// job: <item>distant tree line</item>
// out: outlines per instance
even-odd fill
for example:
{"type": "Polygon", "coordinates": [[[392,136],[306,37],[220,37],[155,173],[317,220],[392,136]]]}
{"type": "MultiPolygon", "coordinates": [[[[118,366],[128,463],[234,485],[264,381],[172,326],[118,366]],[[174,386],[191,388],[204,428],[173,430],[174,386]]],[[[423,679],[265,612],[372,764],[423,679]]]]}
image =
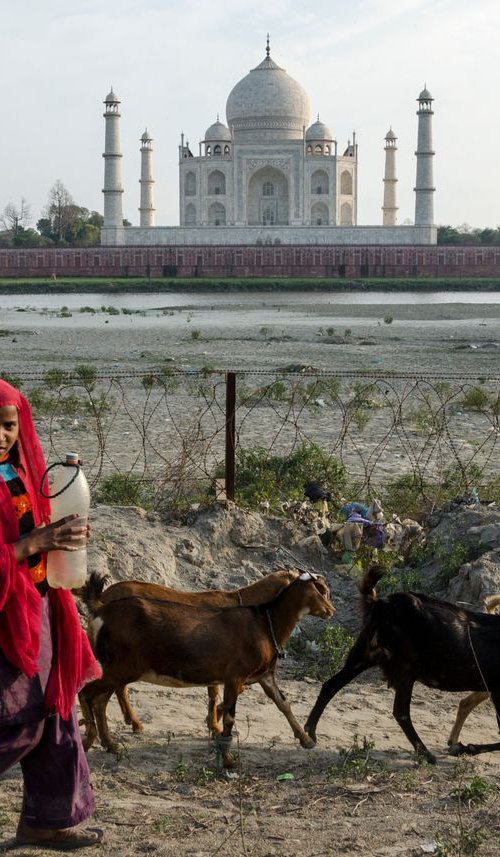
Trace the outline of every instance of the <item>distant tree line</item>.
{"type": "Polygon", "coordinates": [[[100,231],[103,221],[102,215],[95,211],[76,205],[71,195],[62,182],[58,179],[49,191],[48,202],[36,224],[36,229],[31,227],[32,218],[30,207],[24,197],[19,204],[9,203],[0,216],[0,247],[83,246],[95,246],[100,244],[100,231]]]}
{"type": "Polygon", "coordinates": [[[474,228],[467,224],[463,224],[458,227],[453,227],[448,225],[442,226],[438,226],[437,233],[437,241],[438,245],[480,245],[484,246],[493,245],[500,245],[500,227],[479,229],[480,228],[474,228]]]}

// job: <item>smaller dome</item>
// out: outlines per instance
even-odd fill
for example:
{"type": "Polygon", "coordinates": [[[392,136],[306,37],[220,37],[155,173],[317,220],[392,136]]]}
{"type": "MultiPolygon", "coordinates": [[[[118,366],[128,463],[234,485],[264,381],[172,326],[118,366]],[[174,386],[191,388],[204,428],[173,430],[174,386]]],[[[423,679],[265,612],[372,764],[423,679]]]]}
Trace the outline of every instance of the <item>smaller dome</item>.
{"type": "Polygon", "coordinates": [[[430,101],[434,100],[431,94],[427,88],[428,87],[424,87],[418,98],[419,101],[430,101]]]}
{"type": "Polygon", "coordinates": [[[205,134],[205,141],[210,142],[231,142],[231,133],[228,127],[218,120],[208,128],[205,134]]]}
{"type": "Polygon", "coordinates": [[[333,141],[333,136],[331,131],[324,123],[320,121],[318,116],[318,120],[309,127],[306,132],[306,141],[333,141]]]}
{"type": "Polygon", "coordinates": [[[391,126],[385,137],[386,140],[396,140],[397,138],[396,134],[393,131],[391,126]]]}
{"type": "Polygon", "coordinates": [[[151,142],[153,138],[152,138],[147,129],[146,129],[142,135],[141,137],[141,141],[144,142],[151,142]]]}
{"type": "Polygon", "coordinates": [[[105,103],[120,103],[118,96],[114,93],[112,86],[111,89],[105,99],[105,103]]]}

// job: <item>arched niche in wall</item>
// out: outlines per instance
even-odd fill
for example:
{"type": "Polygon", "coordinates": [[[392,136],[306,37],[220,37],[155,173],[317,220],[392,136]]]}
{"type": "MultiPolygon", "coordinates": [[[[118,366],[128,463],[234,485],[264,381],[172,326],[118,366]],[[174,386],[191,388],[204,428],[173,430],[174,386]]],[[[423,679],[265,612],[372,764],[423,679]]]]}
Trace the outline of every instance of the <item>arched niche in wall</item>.
{"type": "Polygon", "coordinates": [[[342,195],[352,195],[353,191],[353,180],[352,173],[348,170],[343,170],[341,174],[340,191],[342,195]]]}
{"type": "Polygon", "coordinates": [[[340,220],[340,225],[352,225],[353,223],[352,212],[352,208],[351,204],[345,202],[341,205],[340,220]]]}
{"type": "Polygon", "coordinates": [[[189,225],[191,226],[196,224],[196,206],[192,203],[186,204],[185,213],[185,225],[189,225]]]}
{"type": "Polygon", "coordinates": [[[329,193],[329,177],[327,172],[323,170],[317,170],[311,174],[311,194],[317,195],[324,195],[329,193]]]}
{"type": "Polygon", "coordinates": [[[213,170],[208,177],[207,189],[208,195],[226,195],[226,181],[225,174],[219,170],[213,170]]]}
{"type": "Polygon", "coordinates": [[[208,221],[210,226],[220,226],[226,224],[226,209],[222,204],[217,202],[218,203],[213,203],[209,206],[208,215],[208,221]]]}
{"type": "Polygon", "coordinates": [[[311,225],[328,225],[329,221],[329,210],[327,205],[323,202],[316,202],[311,207],[311,225]]]}
{"type": "Polygon", "coordinates": [[[287,225],[289,221],[289,187],[288,180],[284,173],[277,168],[269,166],[258,169],[250,177],[248,181],[247,198],[247,224],[252,225],[287,225]]]}
{"type": "Polygon", "coordinates": [[[184,181],[184,190],[185,196],[192,196],[196,195],[197,187],[196,176],[194,172],[190,171],[186,173],[184,181]]]}

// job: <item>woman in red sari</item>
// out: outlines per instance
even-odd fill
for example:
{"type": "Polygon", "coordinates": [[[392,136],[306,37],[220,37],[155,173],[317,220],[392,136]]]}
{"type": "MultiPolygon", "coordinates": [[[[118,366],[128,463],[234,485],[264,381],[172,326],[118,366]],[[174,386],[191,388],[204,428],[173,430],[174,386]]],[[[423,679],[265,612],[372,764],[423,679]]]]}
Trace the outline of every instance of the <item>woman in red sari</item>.
{"type": "Polygon", "coordinates": [[[45,468],[45,460],[26,397],[6,382],[0,379],[0,775],[19,761],[23,772],[24,788],[22,809],[16,835],[18,844],[68,850],[100,844],[100,832],[74,830],[75,826],[93,814],[94,803],[88,768],[80,737],[74,706],[75,694],[85,683],[99,676],[100,671],[80,624],[72,592],[48,587],[45,574],[46,554],[52,550],[76,550],[82,539],[88,537],[88,526],[77,525],[74,514],[50,524],[50,503],[41,495],[40,488],[45,468]]]}

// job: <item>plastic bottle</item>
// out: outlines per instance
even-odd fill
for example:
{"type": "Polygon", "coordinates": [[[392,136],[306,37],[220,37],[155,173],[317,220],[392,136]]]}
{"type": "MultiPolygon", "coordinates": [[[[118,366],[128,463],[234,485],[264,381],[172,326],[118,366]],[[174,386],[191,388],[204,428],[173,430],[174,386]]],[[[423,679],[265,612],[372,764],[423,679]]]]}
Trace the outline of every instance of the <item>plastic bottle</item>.
{"type": "MultiPolygon", "coordinates": [[[[71,514],[77,513],[80,517],[74,523],[87,523],[90,504],[90,493],[88,484],[80,463],[79,456],[74,453],[66,453],[66,462],[59,462],[50,491],[51,523],[71,514]]],[[[82,538],[82,546],[76,551],[66,551],[60,550],[50,551],[47,556],[47,580],[49,585],[54,588],[73,589],[83,586],[86,580],[87,572],[87,559],[86,538],[82,538]]]]}

